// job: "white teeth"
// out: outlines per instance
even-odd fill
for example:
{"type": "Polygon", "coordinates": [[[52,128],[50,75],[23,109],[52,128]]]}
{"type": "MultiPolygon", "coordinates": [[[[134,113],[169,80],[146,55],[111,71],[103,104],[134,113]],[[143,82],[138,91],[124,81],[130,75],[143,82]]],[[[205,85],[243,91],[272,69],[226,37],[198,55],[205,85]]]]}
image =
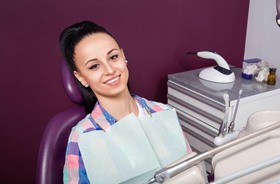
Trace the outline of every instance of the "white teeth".
{"type": "Polygon", "coordinates": [[[119,77],[115,77],[115,78],[107,82],[109,84],[111,84],[115,82],[119,79],[119,77]]]}

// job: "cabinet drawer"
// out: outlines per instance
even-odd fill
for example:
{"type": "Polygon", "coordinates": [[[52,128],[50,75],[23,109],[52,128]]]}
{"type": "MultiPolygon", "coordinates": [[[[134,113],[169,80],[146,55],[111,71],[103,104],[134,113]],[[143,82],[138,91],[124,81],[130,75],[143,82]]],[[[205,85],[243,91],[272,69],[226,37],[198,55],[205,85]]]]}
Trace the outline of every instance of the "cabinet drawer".
{"type": "Polygon", "coordinates": [[[208,110],[212,110],[215,112],[216,110],[220,111],[224,111],[225,105],[208,97],[196,92],[189,89],[185,87],[170,81],[167,82],[168,90],[168,94],[175,96],[179,98],[184,101],[185,101],[188,99],[194,100],[194,102],[198,103],[195,105],[198,105],[202,107],[206,107],[211,108],[208,110]]]}
{"type": "Polygon", "coordinates": [[[206,124],[215,128],[215,129],[219,129],[221,123],[222,123],[224,116],[224,111],[225,107],[224,105],[209,99],[199,94],[189,90],[181,86],[170,81],[168,83],[168,95],[167,93],[168,104],[169,104],[175,107],[175,108],[187,113],[196,118],[199,119],[206,124]]]}
{"type": "Polygon", "coordinates": [[[172,95],[168,94],[168,104],[172,106],[176,109],[186,113],[197,119],[199,119],[202,123],[208,125],[211,129],[211,127],[218,130],[223,120],[222,119],[222,118],[215,116],[218,114],[222,114],[219,116],[223,116],[224,113],[220,111],[216,110],[216,114],[215,115],[210,113],[208,111],[210,107],[206,109],[202,109],[196,106],[196,103],[189,103],[188,100],[184,100],[180,99],[179,98],[172,95]]]}
{"type": "Polygon", "coordinates": [[[202,122],[198,119],[192,116],[177,109],[177,114],[181,125],[184,130],[185,131],[190,130],[196,134],[197,134],[197,138],[206,142],[209,146],[213,147],[214,145],[213,143],[214,139],[218,133],[218,130],[202,122]]]}

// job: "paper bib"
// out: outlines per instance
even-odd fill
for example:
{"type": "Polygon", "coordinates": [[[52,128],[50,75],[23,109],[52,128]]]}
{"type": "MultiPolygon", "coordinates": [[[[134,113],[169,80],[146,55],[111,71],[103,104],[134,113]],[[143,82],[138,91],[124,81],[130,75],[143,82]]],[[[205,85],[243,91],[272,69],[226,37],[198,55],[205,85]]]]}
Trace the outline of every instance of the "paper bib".
{"type": "Polygon", "coordinates": [[[155,172],[164,166],[186,155],[187,151],[185,140],[179,123],[177,117],[175,110],[171,109],[151,114],[152,116],[148,115],[142,116],[138,118],[133,114],[128,115],[109,128],[107,132],[101,130],[97,130],[82,134],[79,139],[78,142],[87,173],[88,178],[92,184],[108,184],[121,183],[142,184],[152,177],[155,172]]]}

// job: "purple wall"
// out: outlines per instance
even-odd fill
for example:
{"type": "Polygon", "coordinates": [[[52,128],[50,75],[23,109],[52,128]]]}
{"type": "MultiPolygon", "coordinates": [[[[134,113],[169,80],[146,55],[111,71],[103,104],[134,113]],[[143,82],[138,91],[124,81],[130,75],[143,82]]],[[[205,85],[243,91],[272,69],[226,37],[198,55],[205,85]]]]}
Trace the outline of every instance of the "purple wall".
{"type": "Polygon", "coordinates": [[[37,154],[43,130],[51,116],[60,111],[71,106],[62,88],[59,70],[60,62],[63,60],[58,47],[58,37],[63,28],[75,22],[85,19],[95,21],[108,29],[119,41],[124,50],[129,63],[131,88],[133,92],[149,99],[166,102],[166,88],[167,74],[213,65],[215,62],[183,55],[188,51],[212,50],[218,52],[232,65],[240,66],[243,59],[249,0],[229,1],[214,0],[210,1],[200,0],[143,0],[139,1],[121,0],[116,1],[102,0],[84,0],[76,1],[72,0],[24,1],[1,1],[0,14],[1,27],[0,32],[0,57],[1,75],[0,79],[1,93],[1,109],[0,156],[1,160],[0,173],[1,183],[34,183],[35,178],[37,154]]]}

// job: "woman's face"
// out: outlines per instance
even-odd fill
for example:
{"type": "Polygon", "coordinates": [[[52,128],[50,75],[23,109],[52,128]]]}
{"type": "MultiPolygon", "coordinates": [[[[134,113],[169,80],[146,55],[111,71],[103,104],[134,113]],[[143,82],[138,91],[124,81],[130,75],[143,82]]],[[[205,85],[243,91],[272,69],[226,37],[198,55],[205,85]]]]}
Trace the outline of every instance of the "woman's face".
{"type": "Polygon", "coordinates": [[[121,94],[127,90],[128,75],[129,76],[127,68],[123,51],[112,37],[107,34],[103,33],[96,33],[85,37],[76,45],[74,53],[74,60],[76,64],[78,71],[74,71],[75,76],[83,85],[88,84],[98,99],[102,97],[112,97],[121,94]]]}

